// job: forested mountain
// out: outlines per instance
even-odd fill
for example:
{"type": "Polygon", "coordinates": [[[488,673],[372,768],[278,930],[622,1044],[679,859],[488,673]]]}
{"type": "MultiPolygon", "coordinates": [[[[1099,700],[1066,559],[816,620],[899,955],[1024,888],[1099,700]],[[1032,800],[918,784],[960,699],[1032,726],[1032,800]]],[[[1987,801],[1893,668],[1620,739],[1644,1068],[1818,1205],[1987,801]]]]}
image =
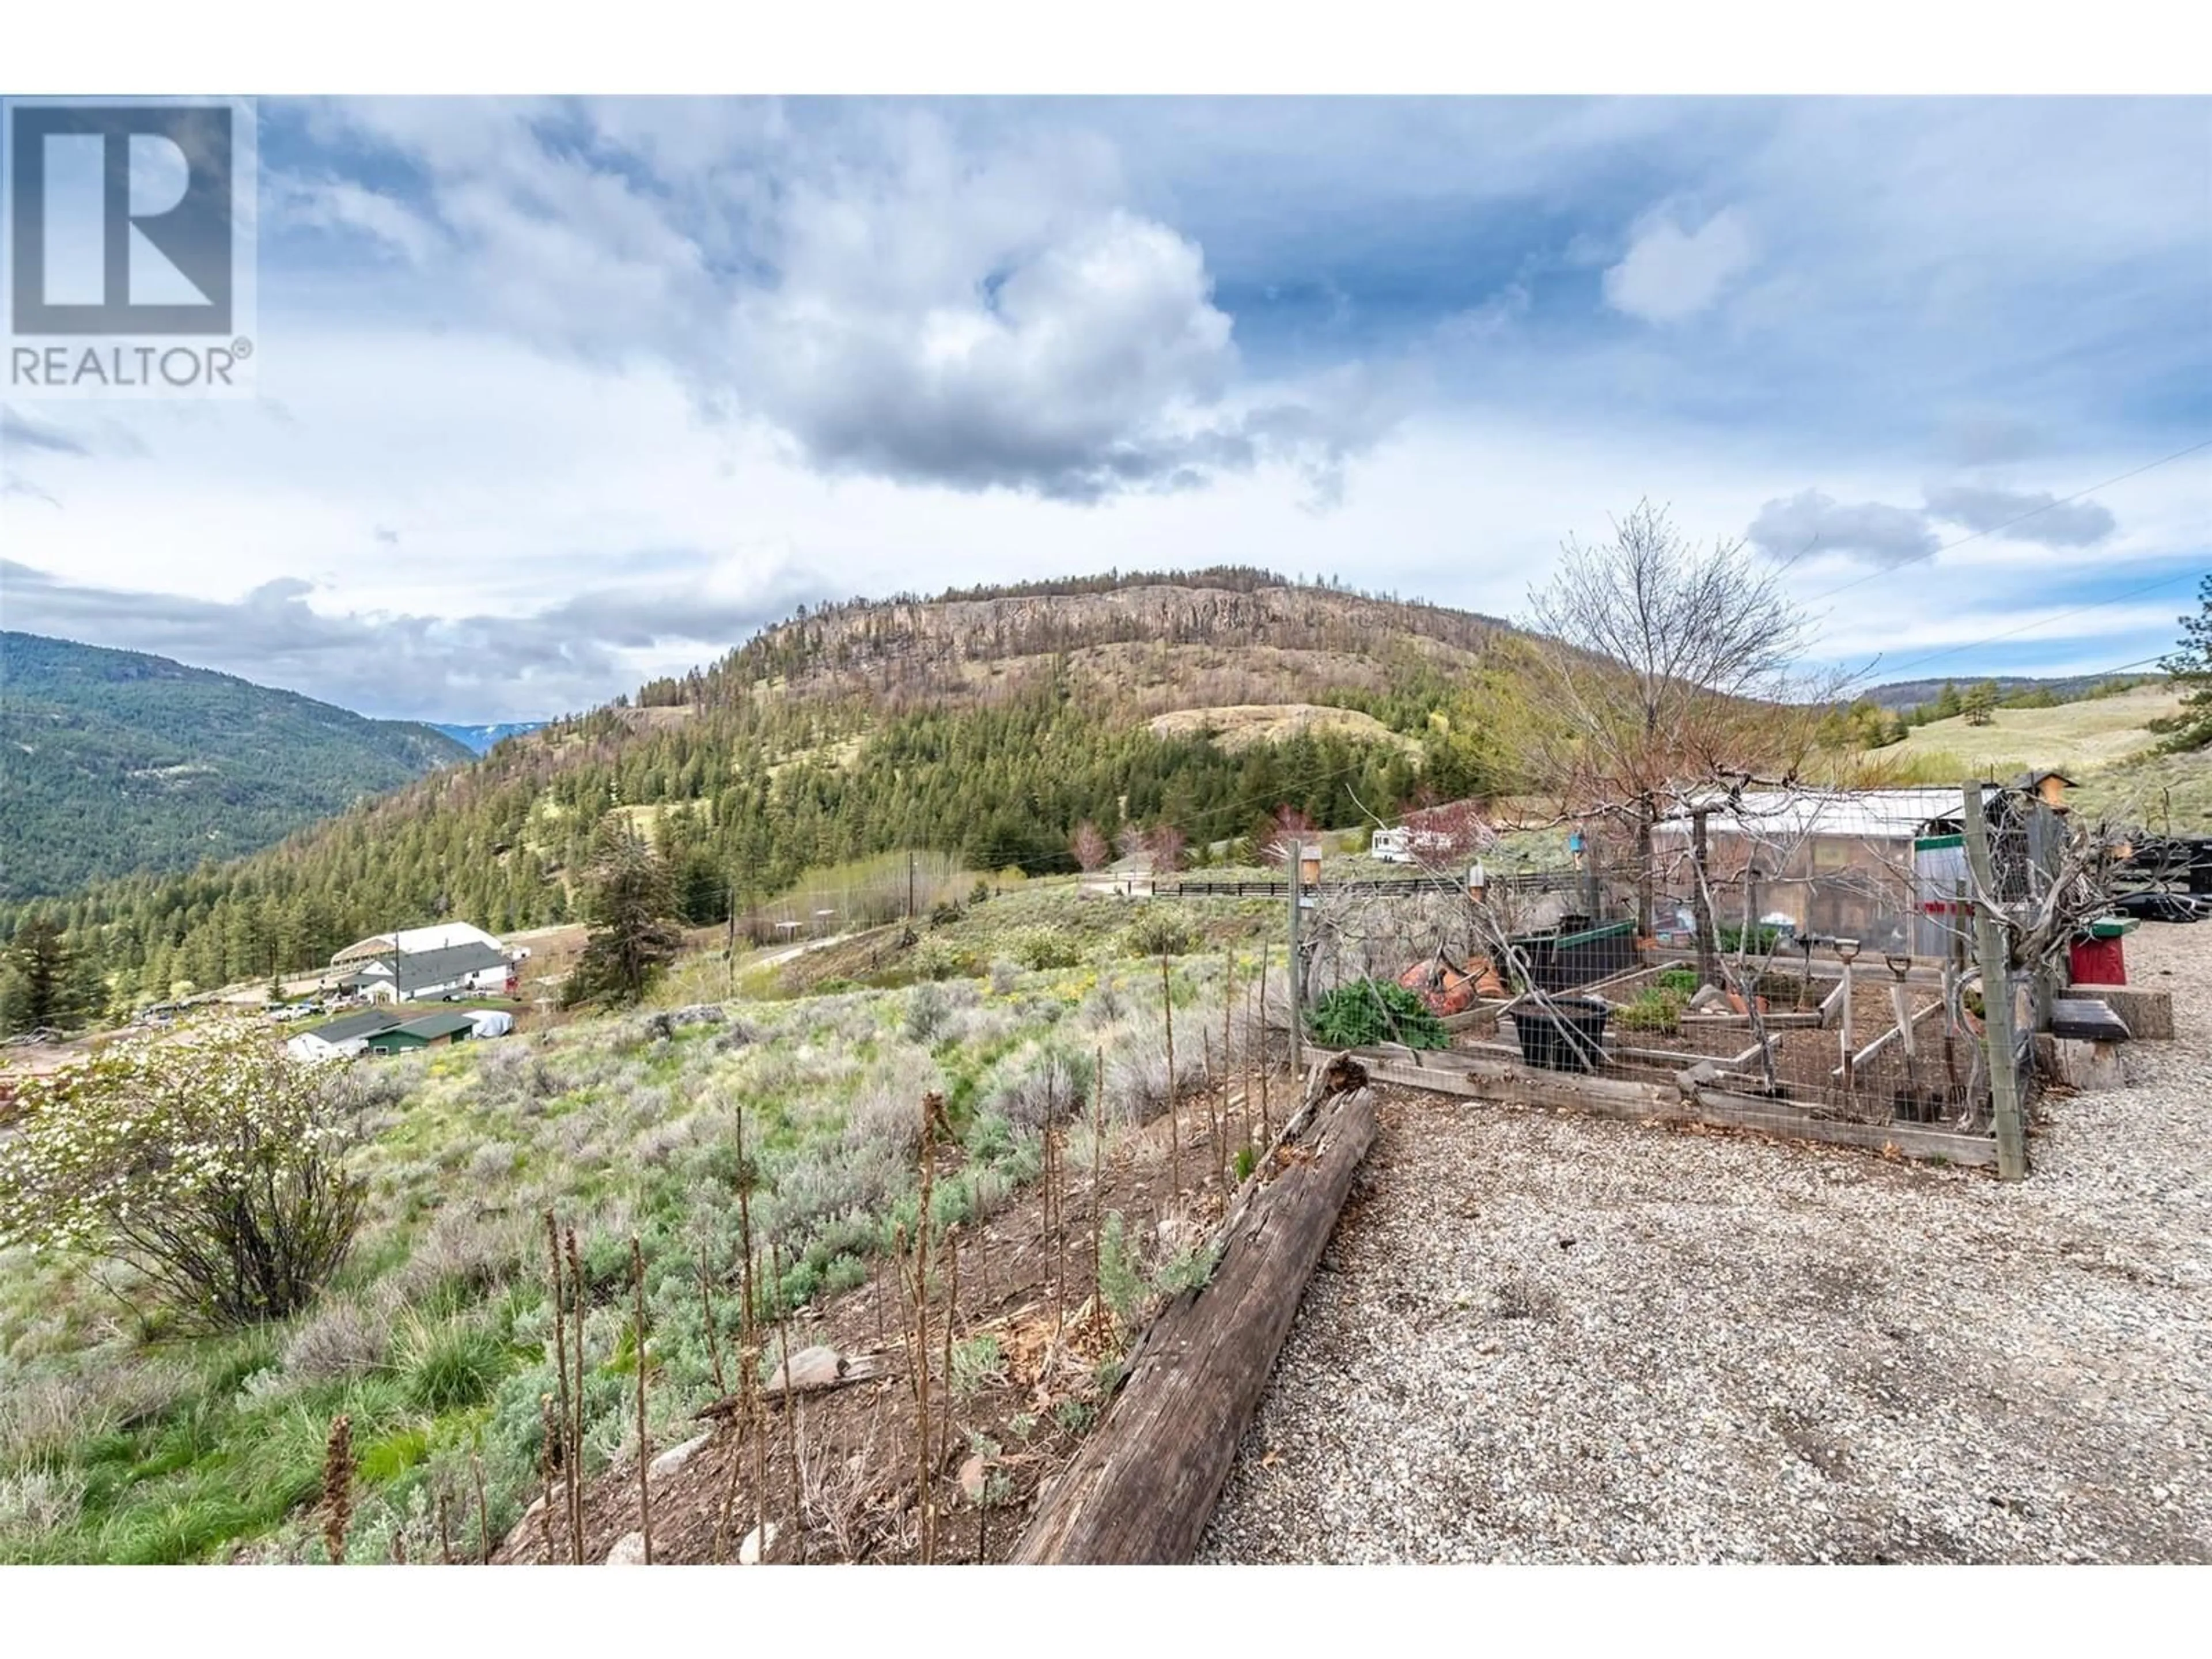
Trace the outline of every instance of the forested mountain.
{"type": "MultiPolygon", "coordinates": [[[[1485,787],[1489,762],[1473,704],[1487,653],[1510,631],[1480,617],[1232,572],[1103,579],[1063,592],[1026,591],[841,605],[796,617],[693,674],[644,686],[635,699],[550,726],[227,865],[106,882],[40,909],[56,917],[122,999],[313,965],[365,933],[457,915],[500,931],[563,920],[595,823],[611,807],[633,811],[674,865],[688,919],[704,922],[786,888],[808,866],[906,846],[953,850],[979,868],[1070,869],[1070,833],[1087,819],[1112,838],[1125,826],[1173,825],[1195,843],[1240,836],[1285,805],[1327,823],[1485,787]],[[1229,751],[1205,734],[1155,735],[1145,718],[1163,710],[1296,702],[1358,708],[1401,736],[1388,743],[1322,732],[1229,751]]],[[[3,934],[27,913],[0,914],[3,934]]]]}
{"type": "Polygon", "coordinates": [[[99,878],[135,871],[173,871],[252,852],[370,795],[384,793],[441,765],[469,758],[464,746],[420,725],[371,720],[301,696],[152,656],[8,631],[0,637],[0,902],[65,892],[99,878]]]}

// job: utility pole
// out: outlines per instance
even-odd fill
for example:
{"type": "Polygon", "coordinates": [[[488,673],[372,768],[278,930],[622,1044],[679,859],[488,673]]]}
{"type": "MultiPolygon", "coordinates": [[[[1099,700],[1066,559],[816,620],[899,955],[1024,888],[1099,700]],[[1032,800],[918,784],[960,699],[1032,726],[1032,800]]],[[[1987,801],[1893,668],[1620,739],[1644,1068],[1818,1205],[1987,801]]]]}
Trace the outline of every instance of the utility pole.
{"type": "Polygon", "coordinates": [[[1984,1026],[2000,1179],[2021,1180],[2027,1172],[2014,1034],[2014,1002],[2010,977],[2009,955],[1996,905],[1997,889],[1979,781],[1969,781],[1963,787],[1965,844],[1974,889],[1974,940],[1981,974],[1984,1026]]]}

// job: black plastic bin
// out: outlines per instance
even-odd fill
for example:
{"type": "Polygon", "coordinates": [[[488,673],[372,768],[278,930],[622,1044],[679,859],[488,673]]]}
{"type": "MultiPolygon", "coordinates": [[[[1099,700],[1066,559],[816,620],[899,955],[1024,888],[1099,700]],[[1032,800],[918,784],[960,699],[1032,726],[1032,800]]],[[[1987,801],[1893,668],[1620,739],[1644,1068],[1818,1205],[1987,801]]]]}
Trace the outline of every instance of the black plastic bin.
{"type": "Polygon", "coordinates": [[[1558,932],[1516,937],[1511,942],[1525,956],[1534,983],[1548,992],[1562,992],[1624,972],[1637,966],[1632,921],[1589,926],[1577,915],[1564,918],[1558,932]]]}
{"type": "Polygon", "coordinates": [[[1553,997],[1547,1006],[1530,1002],[1514,1010],[1511,1016],[1524,1061],[1532,1066],[1560,1071],[1585,1072],[1593,1070],[1602,1052],[1602,1037],[1612,1007],[1600,999],[1553,997]]]}

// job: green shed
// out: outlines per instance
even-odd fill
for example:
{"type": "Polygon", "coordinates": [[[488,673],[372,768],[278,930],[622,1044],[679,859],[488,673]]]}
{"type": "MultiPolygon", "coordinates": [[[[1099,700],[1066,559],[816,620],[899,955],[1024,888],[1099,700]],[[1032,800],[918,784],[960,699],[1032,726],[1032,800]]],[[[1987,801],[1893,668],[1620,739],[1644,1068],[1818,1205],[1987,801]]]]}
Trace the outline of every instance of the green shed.
{"type": "Polygon", "coordinates": [[[455,1012],[441,1012],[409,1021],[372,1036],[366,1045],[373,1053],[387,1054],[446,1045],[468,1039],[473,1030],[472,1023],[465,1014],[455,1012]]]}

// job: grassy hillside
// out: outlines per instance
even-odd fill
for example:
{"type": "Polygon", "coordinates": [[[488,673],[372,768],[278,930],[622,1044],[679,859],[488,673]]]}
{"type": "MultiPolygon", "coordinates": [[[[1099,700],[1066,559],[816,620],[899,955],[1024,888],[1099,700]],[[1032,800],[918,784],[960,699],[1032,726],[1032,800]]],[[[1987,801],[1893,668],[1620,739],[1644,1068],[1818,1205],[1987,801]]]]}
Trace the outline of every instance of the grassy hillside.
{"type": "Polygon", "coordinates": [[[2178,834],[2212,833],[2212,754],[2159,753],[2160,735],[2148,729],[2148,722],[2173,714],[2181,694],[2162,684],[2136,687],[2124,693],[2046,708],[1996,708],[1989,724],[1978,726],[1955,717],[1916,727],[1903,743],[1869,751],[1863,759],[1875,769],[1876,781],[1899,783],[1954,784],[1970,775],[2000,780],[2034,768],[2060,769],[2075,781],[2072,804],[2092,816],[2178,834]]]}
{"type": "Polygon", "coordinates": [[[1970,725],[1962,715],[1915,727],[1904,742],[1876,752],[1929,781],[1956,781],[1971,769],[1989,777],[2037,766],[2085,774],[2148,752],[2159,742],[2147,723],[2172,714],[2179,706],[2179,693],[2163,684],[2141,686],[2118,695],[2039,708],[1996,708],[1985,726],[1970,725]]]}
{"type": "Polygon", "coordinates": [[[0,902],[61,893],[126,871],[173,871],[249,853],[350,805],[469,756],[464,745],[417,724],[374,720],[297,695],[146,655],[11,632],[0,635],[0,784],[8,808],[0,817],[0,902]]]}
{"type": "MultiPolygon", "coordinates": [[[[179,1337],[127,1275],[85,1258],[0,1248],[0,1562],[321,1559],[314,1500],[330,1420],[348,1414],[359,1467],[349,1559],[382,1562],[403,1533],[410,1559],[436,1559],[440,1495],[451,1499],[465,1551],[476,1549],[473,1492],[479,1458],[495,1538],[537,1490],[542,1398],[553,1386],[540,1214],[550,1208],[574,1226],[595,1305],[586,1322],[586,1468],[602,1469],[631,1441],[636,1352],[626,1333],[630,1238],[641,1242],[650,1310],[653,1440],[665,1449],[698,1431],[690,1413],[720,1395],[716,1370],[735,1363],[738,1216],[731,1195],[739,1139],[761,1166],[751,1238],[781,1268],[762,1292],[769,1310],[818,1302],[863,1284],[916,1212],[918,1103],[926,1090],[944,1093],[958,1144],[935,1184],[933,1216],[975,1231],[1042,1168],[1042,1129],[1101,1096],[1116,1146],[1164,1110],[1168,1070],[1158,960],[1130,958],[1132,907],[1060,890],[1058,939],[1079,941],[1047,970],[1000,958],[988,977],[728,1006],[724,1016],[659,1035],[644,1015],[581,1021],[529,1036],[347,1069],[358,1169],[371,1182],[366,1231],[337,1280],[310,1310],[282,1323],[227,1335],[179,1337]],[[721,1285],[712,1337],[698,1280],[702,1261],[721,1285]]],[[[1221,1066],[1225,960],[1212,948],[1175,963],[1176,1076],[1188,1091],[1221,1066]]],[[[1019,949],[1045,911],[1004,928],[991,902],[944,931],[967,955],[1019,949]]],[[[1249,948],[1238,965],[1241,1012],[1257,964],[1249,948]]],[[[1077,1126],[1066,1156],[1085,1168],[1089,1135],[1077,1126]]],[[[1243,928],[1233,908],[1213,931],[1243,928]]]]}
{"type": "Polygon", "coordinates": [[[2160,834],[2212,836],[2212,752],[2181,755],[2142,753],[2086,775],[2073,797],[2082,810],[2144,825],[2160,834]]]}

